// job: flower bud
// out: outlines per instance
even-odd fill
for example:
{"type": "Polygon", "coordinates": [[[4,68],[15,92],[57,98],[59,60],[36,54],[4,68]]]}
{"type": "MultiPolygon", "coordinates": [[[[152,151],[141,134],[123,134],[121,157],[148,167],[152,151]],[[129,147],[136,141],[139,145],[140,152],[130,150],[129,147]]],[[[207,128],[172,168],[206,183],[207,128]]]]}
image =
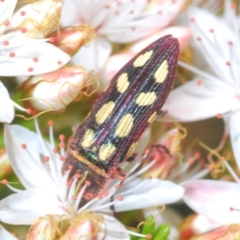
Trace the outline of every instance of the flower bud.
{"type": "Polygon", "coordinates": [[[40,218],[36,223],[32,225],[26,237],[26,240],[40,240],[44,239],[53,240],[57,239],[57,223],[55,219],[53,217],[49,216],[48,217],[40,218]]]}
{"type": "Polygon", "coordinates": [[[61,29],[60,30],[53,33],[50,37],[50,42],[51,42],[65,52],[72,56],[79,50],[79,48],[91,41],[94,37],[95,35],[95,31],[89,26],[91,25],[84,24],[83,25],[76,27],[69,27],[61,29]]]}
{"type": "Polygon", "coordinates": [[[197,236],[193,238],[190,239],[194,240],[207,240],[211,239],[226,240],[231,240],[240,239],[240,225],[236,224],[230,224],[232,225],[223,226],[215,229],[204,234],[197,236]]]}
{"type": "Polygon", "coordinates": [[[93,237],[96,237],[97,232],[95,228],[96,227],[94,223],[91,221],[84,221],[84,222],[77,224],[71,226],[64,235],[61,239],[62,240],[80,240],[78,239],[85,240],[89,240],[98,239],[93,237]]]}
{"type": "Polygon", "coordinates": [[[18,33],[27,37],[42,38],[46,37],[46,35],[56,30],[60,19],[60,14],[61,8],[63,4],[62,0],[49,0],[45,1],[34,1],[33,3],[27,4],[16,11],[15,12],[8,25],[6,30],[8,31],[18,30],[18,33]]]}
{"type": "Polygon", "coordinates": [[[8,174],[12,172],[11,164],[10,164],[6,151],[4,149],[0,149],[0,170],[1,168],[0,175],[0,179],[2,179],[8,175],[8,174]]]}
{"type": "Polygon", "coordinates": [[[31,103],[36,109],[46,111],[44,110],[57,111],[62,110],[67,105],[74,100],[81,94],[84,87],[86,83],[87,77],[87,73],[82,67],[78,66],[65,66],[53,72],[51,72],[46,74],[38,75],[32,77],[22,86],[27,90],[31,100],[31,103]]]}

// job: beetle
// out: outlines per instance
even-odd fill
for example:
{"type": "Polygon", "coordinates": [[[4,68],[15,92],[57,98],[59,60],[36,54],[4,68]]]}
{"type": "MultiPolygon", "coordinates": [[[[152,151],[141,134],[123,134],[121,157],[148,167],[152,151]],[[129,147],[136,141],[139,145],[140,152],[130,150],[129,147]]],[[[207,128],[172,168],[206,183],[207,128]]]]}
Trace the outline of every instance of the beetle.
{"type": "Polygon", "coordinates": [[[106,189],[109,183],[110,179],[115,178],[124,177],[124,174],[120,167],[121,163],[127,159],[131,159],[131,155],[141,136],[158,115],[173,85],[176,72],[179,50],[179,44],[177,39],[167,35],[154,42],[145,48],[129,61],[113,78],[105,90],[96,101],[87,117],[77,129],[69,142],[68,150],[63,167],[63,172],[70,170],[69,179],[71,179],[77,174],[81,176],[86,172],[87,174],[86,180],[91,183],[86,189],[83,197],[86,202],[97,196],[100,196],[106,189]]]}

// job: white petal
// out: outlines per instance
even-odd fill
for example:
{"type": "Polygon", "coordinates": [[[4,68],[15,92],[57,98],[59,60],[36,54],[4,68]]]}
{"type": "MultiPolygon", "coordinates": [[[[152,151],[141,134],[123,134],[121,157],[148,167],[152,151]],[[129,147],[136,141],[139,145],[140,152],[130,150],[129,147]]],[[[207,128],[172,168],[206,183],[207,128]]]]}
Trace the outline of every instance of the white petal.
{"type": "Polygon", "coordinates": [[[79,9],[78,4],[80,5],[77,0],[66,0],[68,1],[64,1],[64,6],[63,4],[61,15],[61,26],[64,27],[80,25],[82,22],[81,16],[79,16],[79,9]]]}
{"type": "Polygon", "coordinates": [[[9,47],[2,50],[0,57],[0,75],[5,76],[15,76],[19,75],[26,76],[40,74],[53,71],[59,68],[70,60],[70,56],[51,44],[43,41],[44,40],[30,40],[27,38],[17,37],[19,38],[14,38],[14,43],[19,40],[18,46],[9,47]],[[13,57],[10,55],[14,53],[13,57]],[[24,39],[27,41],[24,43],[24,39]],[[28,44],[29,40],[31,42],[28,44]],[[20,43],[19,42],[23,44],[19,44],[20,43]]]}
{"type": "Polygon", "coordinates": [[[166,115],[176,119],[179,121],[195,121],[217,116],[217,114],[223,114],[230,111],[238,105],[238,101],[234,94],[233,89],[228,85],[221,82],[214,82],[213,80],[197,78],[175,89],[171,92],[162,110],[167,112],[166,115]]]}
{"type": "Polygon", "coordinates": [[[111,52],[111,44],[103,38],[99,37],[97,37],[93,42],[89,43],[86,47],[82,47],[73,57],[71,61],[73,64],[77,65],[81,65],[86,69],[90,71],[92,70],[97,71],[102,68],[109,56],[111,52]]]}
{"type": "Polygon", "coordinates": [[[192,223],[193,227],[195,233],[200,234],[207,232],[221,226],[221,224],[219,223],[217,223],[202,215],[197,215],[194,219],[192,223]]]}
{"type": "Polygon", "coordinates": [[[0,240],[19,240],[16,238],[9,232],[0,224],[0,240]]]}
{"type": "Polygon", "coordinates": [[[131,46],[129,50],[137,53],[141,51],[142,49],[146,47],[153,42],[162,37],[166,35],[171,35],[179,40],[180,49],[183,49],[190,39],[191,35],[191,31],[189,28],[183,27],[169,27],[165,29],[163,29],[163,30],[146,37],[143,40],[139,41],[131,46]]]}
{"type": "Polygon", "coordinates": [[[147,180],[136,179],[125,184],[124,188],[117,192],[117,196],[121,196],[122,191],[128,189],[133,190],[125,196],[123,192],[123,201],[117,201],[114,205],[116,212],[153,207],[174,202],[180,199],[184,195],[184,190],[181,186],[177,185],[172,182],[168,181],[163,181],[155,178],[153,179],[145,179],[147,180]],[[141,184],[141,188],[133,189],[139,185],[137,184],[141,184]]]}
{"type": "Polygon", "coordinates": [[[106,215],[102,215],[104,218],[104,223],[106,224],[102,224],[101,228],[102,228],[100,233],[98,235],[98,240],[106,239],[107,240],[117,240],[121,239],[125,240],[129,240],[130,238],[126,231],[126,229],[123,224],[122,224],[115,218],[111,216],[106,215]]]}
{"type": "Polygon", "coordinates": [[[34,189],[49,190],[49,192],[56,193],[59,191],[56,186],[51,177],[48,175],[41,157],[46,156],[51,156],[51,153],[44,153],[43,147],[40,143],[37,134],[23,127],[16,125],[5,125],[5,129],[4,133],[6,145],[7,152],[14,171],[24,186],[28,189],[34,189]],[[27,149],[23,149],[20,144],[26,144],[27,149]]]}
{"type": "Polygon", "coordinates": [[[233,208],[240,209],[240,197],[239,184],[232,182],[208,180],[195,180],[197,181],[187,182],[182,184],[185,189],[184,201],[194,210],[199,213],[218,223],[224,224],[239,223],[239,211],[230,211],[231,206],[233,208]]]}
{"type": "Polygon", "coordinates": [[[230,115],[230,134],[231,142],[235,158],[237,164],[240,169],[240,123],[240,112],[238,109],[236,112],[230,115]]]}
{"type": "Polygon", "coordinates": [[[18,0],[12,0],[10,1],[0,1],[0,35],[2,35],[3,31],[4,33],[6,26],[2,23],[5,23],[3,22],[7,20],[9,21],[15,8],[17,1],[18,0]]]}
{"type": "Polygon", "coordinates": [[[14,116],[14,109],[13,104],[10,98],[7,90],[4,85],[0,82],[0,102],[5,104],[1,104],[0,107],[0,122],[6,123],[10,123],[13,120],[14,116]]]}
{"type": "Polygon", "coordinates": [[[238,63],[239,63],[238,38],[236,38],[234,32],[229,27],[224,20],[209,12],[199,8],[191,8],[190,12],[191,16],[196,20],[192,22],[191,26],[193,30],[195,45],[202,53],[212,70],[218,77],[224,79],[225,81],[238,83],[239,76],[239,72],[238,63]],[[231,64],[231,66],[225,65],[228,60],[231,64]],[[200,36],[201,41],[195,40],[200,36]],[[229,41],[233,43],[233,47],[229,43],[229,41]],[[215,32],[211,32],[210,29],[213,31],[215,32]]]}
{"type": "Polygon", "coordinates": [[[100,84],[101,90],[102,90],[106,87],[109,82],[122,67],[136,55],[136,53],[130,52],[123,52],[125,53],[120,53],[112,55],[108,58],[106,63],[101,73],[100,84]]]}
{"type": "Polygon", "coordinates": [[[16,225],[20,224],[23,225],[28,225],[34,223],[38,218],[49,214],[56,215],[62,215],[67,213],[67,209],[64,209],[64,207],[51,192],[40,191],[36,190],[26,190],[9,196],[0,201],[0,221],[11,224],[16,225]]]}

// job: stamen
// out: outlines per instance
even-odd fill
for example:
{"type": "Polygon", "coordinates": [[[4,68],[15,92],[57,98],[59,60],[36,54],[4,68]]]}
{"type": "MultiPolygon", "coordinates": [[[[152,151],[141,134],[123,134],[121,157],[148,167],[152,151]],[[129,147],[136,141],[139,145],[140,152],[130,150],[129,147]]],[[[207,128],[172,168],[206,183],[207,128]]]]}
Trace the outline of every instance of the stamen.
{"type": "Polygon", "coordinates": [[[49,131],[50,144],[54,147],[55,147],[54,140],[53,127],[54,123],[53,120],[49,120],[51,121],[48,121],[49,131]]]}
{"type": "Polygon", "coordinates": [[[231,175],[237,183],[240,183],[240,180],[237,175],[233,170],[232,168],[224,158],[223,162],[225,166],[231,175]]]}
{"type": "Polygon", "coordinates": [[[10,182],[6,179],[2,179],[0,182],[1,183],[5,185],[11,190],[16,193],[19,193],[23,191],[23,190],[18,189],[10,185],[10,183],[15,184],[17,183],[15,182],[10,182]]]}
{"type": "Polygon", "coordinates": [[[187,69],[198,75],[199,75],[204,78],[210,79],[214,81],[222,80],[223,81],[222,79],[216,78],[216,77],[205,72],[200,70],[201,69],[199,69],[188,64],[181,61],[178,61],[178,65],[187,69]]]}
{"type": "Polygon", "coordinates": [[[140,175],[146,171],[154,165],[156,161],[154,160],[152,161],[144,167],[139,170],[139,171],[132,175],[128,177],[125,181],[125,183],[129,182],[130,181],[136,177],[140,175]]]}
{"type": "Polygon", "coordinates": [[[152,239],[152,235],[150,234],[145,235],[145,234],[135,232],[127,230],[128,234],[134,236],[136,236],[141,238],[152,239]]]}
{"type": "Polygon", "coordinates": [[[228,209],[231,211],[235,211],[240,212],[240,209],[235,208],[231,207],[228,209]]]}

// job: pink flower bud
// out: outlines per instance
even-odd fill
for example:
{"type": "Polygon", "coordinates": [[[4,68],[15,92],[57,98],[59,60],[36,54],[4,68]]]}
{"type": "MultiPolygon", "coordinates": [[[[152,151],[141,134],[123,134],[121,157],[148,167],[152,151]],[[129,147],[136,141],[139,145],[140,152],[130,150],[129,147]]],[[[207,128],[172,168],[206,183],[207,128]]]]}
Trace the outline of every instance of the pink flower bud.
{"type": "Polygon", "coordinates": [[[12,173],[12,168],[7,155],[6,151],[4,149],[0,149],[0,170],[1,168],[0,175],[0,179],[2,179],[8,175],[8,174],[12,173]]]}
{"type": "Polygon", "coordinates": [[[67,105],[74,100],[81,94],[84,87],[86,83],[87,77],[87,73],[82,67],[78,66],[65,66],[53,72],[45,74],[34,76],[29,79],[22,87],[27,90],[31,100],[31,104],[38,110],[47,110],[58,111],[64,109],[66,105],[67,105]]]}
{"type": "Polygon", "coordinates": [[[61,8],[63,4],[63,0],[50,0],[46,1],[35,1],[32,3],[27,4],[20,8],[14,13],[12,18],[8,25],[6,30],[18,30],[17,34],[23,35],[28,37],[41,38],[45,37],[49,34],[56,30],[59,23],[60,15],[61,8]]]}
{"type": "Polygon", "coordinates": [[[84,24],[78,27],[70,27],[64,28],[59,31],[54,32],[50,37],[50,41],[56,46],[58,47],[65,52],[72,56],[79,50],[79,48],[91,41],[94,37],[95,35],[95,31],[89,26],[91,25],[84,24]]]}
{"type": "Polygon", "coordinates": [[[80,240],[78,239],[85,240],[95,240],[99,239],[97,237],[96,225],[91,221],[84,221],[84,222],[71,226],[64,235],[61,239],[62,240],[80,240]]]}
{"type": "Polygon", "coordinates": [[[32,225],[26,237],[26,240],[40,240],[44,239],[53,240],[57,239],[57,223],[55,219],[53,217],[49,216],[48,217],[40,218],[36,223],[32,225]]]}

